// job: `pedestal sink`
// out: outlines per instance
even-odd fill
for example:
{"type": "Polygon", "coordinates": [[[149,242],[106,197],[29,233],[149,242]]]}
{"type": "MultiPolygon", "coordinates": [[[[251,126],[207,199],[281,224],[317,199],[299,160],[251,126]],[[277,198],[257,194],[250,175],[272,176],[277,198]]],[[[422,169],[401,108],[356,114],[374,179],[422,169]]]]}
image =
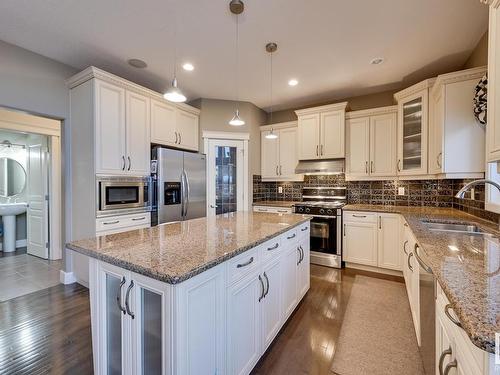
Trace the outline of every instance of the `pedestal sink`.
{"type": "Polygon", "coordinates": [[[18,215],[26,212],[27,208],[27,203],[5,203],[0,205],[0,215],[2,216],[3,228],[3,252],[11,252],[15,251],[16,247],[16,215],[18,215]]]}

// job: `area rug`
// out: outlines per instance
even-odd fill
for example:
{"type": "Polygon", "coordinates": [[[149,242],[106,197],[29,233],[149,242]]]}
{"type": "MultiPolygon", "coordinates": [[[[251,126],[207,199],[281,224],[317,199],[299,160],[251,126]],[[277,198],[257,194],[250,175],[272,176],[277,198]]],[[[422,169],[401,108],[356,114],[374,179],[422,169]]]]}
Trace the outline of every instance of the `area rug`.
{"type": "Polygon", "coordinates": [[[408,300],[404,284],[398,282],[357,275],[354,283],[344,317],[337,346],[332,364],[331,370],[340,375],[425,375],[419,352],[408,300]]]}

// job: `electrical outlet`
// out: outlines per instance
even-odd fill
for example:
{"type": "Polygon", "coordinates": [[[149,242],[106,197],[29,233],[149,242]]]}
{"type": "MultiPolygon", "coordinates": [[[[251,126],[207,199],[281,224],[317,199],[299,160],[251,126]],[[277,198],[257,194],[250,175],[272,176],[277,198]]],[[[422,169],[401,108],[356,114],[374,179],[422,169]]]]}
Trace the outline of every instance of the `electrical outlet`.
{"type": "Polygon", "coordinates": [[[470,198],[471,200],[475,200],[475,190],[476,189],[472,188],[470,190],[470,198]]]}
{"type": "Polygon", "coordinates": [[[283,193],[283,188],[284,187],[280,186],[278,188],[278,193],[281,194],[283,193]]]}
{"type": "Polygon", "coordinates": [[[405,195],[405,187],[398,187],[398,195],[403,196],[405,195]]]}

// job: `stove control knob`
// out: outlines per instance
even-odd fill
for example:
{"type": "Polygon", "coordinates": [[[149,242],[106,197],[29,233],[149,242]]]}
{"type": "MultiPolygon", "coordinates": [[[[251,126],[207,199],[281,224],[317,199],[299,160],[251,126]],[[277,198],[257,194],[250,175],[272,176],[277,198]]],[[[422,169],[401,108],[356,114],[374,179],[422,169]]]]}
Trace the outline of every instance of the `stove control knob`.
{"type": "Polygon", "coordinates": [[[299,212],[303,212],[304,210],[304,208],[302,207],[298,207],[297,210],[299,212]]]}
{"type": "Polygon", "coordinates": [[[325,212],[325,210],[323,209],[321,209],[319,210],[320,214],[324,214],[325,212]]]}
{"type": "Polygon", "coordinates": [[[309,213],[311,211],[310,208],[306,208],[305,211],[307,213],[309,213]]]}
{"type": "Polygon", "coordinates": [[[329,209],[327,211],[328,216],[329,215],[333,214],[333,210],[329,209]]]}

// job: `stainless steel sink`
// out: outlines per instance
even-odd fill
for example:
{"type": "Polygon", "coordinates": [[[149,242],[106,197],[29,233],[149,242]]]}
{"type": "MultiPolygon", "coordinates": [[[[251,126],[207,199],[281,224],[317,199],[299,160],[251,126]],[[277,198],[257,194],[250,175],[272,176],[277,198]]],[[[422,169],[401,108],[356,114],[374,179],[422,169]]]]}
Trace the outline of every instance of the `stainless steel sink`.
{"type": "Polygon", "coordinates": [[[431,221],[425,221],[424,219],[423,223],[431,230],[435,231],[452,232],[469,234],[474,235],[480,235],[491,236],[493,235],[484,231],[475,224],[467,223],[443,223],[431,221]]]}

